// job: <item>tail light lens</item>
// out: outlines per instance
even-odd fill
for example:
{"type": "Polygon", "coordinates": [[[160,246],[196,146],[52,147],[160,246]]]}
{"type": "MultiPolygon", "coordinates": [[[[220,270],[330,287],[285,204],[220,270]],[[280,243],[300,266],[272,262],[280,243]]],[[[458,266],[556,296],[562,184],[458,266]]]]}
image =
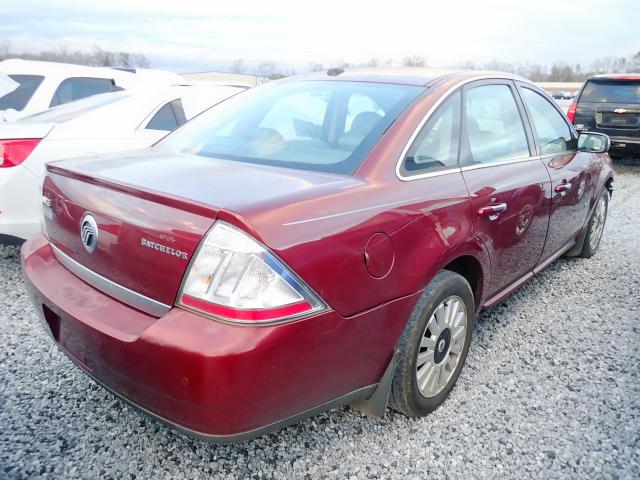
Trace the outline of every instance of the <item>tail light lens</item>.
{"type": "Polygon", "coordinates": [[[179,305],[220,319],[241,322],[273,322],[296,318],[325,309],[326,305],[274,255],[253,238],[231,225],[221,221],[217,221],[204,239],[191,264],[179,296],[179,305]]]}
{"type": "Polygon", "coordinates": [[[571,103],[567,112],[567,117],[572,124],[573,124],[575,119],[577,107],[577,101],[576,103],[575,101],[571,103]]]}
{"type": "Polygon", "coordinates": [[[0,168],[12,167],[20,164],[28,157],[42,139],[12,139],[10,140],[0,140],[0,168]]]}

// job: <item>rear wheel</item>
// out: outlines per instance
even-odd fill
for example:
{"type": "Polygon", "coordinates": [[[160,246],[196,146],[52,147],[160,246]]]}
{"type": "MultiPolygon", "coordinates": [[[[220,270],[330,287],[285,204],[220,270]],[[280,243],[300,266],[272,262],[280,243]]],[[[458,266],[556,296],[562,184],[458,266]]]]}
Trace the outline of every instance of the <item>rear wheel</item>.
{"type": "Polygon", "coordinates": [[[597,201],[588,224],[586,235],[582,250],[579,255],[580,257],[589,258],[595,254],[599,246],[605,225],[608,212],[609,192],[605,189],[604,189],[597,201]]]}
{"type": "Polygon", "coordinates": [[[398,345],[399,361],[394,374],[391,396],[391,404],[397,410],[409,416],[424,416],[437,408],[446,398],[456,382],[466,358],[472,333],[473,319],[475,310],[471,288],[465,278],[458,274],[448,271],[441,271],[424,291],[407,324],[398,345]]]}

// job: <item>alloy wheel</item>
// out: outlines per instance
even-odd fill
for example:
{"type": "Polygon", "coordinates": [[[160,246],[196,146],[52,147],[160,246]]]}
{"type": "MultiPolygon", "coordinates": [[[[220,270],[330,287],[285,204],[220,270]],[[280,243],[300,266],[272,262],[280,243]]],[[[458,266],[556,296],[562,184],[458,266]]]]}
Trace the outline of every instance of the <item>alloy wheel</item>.
{"type": "Polygon", "coordinates": [[[418,351],[416,365],[416,380],[419,391],[424,397],[431,398],[443,391],[457,368],[465,342],[468,319],[466,308],[462,299],[457,296],[450,296],[439,304],[429,319],[422,337],[420,347],[418,351]]]}
{"type": "Polygon", "coordinates": [[[597,248],[603,233],[607,212],[607,200],[605,196],[601,196],[595,209],[593,218],[593,222],[589,237],[589,245],[593,251],[597,248]]]}

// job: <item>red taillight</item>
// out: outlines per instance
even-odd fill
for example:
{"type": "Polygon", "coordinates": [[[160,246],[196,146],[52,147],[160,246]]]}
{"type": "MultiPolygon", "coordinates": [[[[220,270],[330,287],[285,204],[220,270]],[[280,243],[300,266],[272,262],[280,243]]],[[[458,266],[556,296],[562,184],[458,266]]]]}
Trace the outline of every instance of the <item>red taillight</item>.
{"type": "Polygon", "coordinates": [[[572,102],[568,109],[567,113],[567,117],[572,124],[574,123],[577,107],[577,102],[572,102]]]}
{"type": "Polygon", "coordinates": [[[184,294],[181,298],[182,305],[222,318],[233,320],[250,321],[266,321],[279,319],[301,314],[313,310],[313,306],[304,301],[284,306],[264,309],[238,309],[221,305],[214,304],[192,296],[184,294]]]}
{"type": "Polygon", "coordinates": [[[328,308],[313,291],[258,240],[231,224],[218,220],[204,238],[190,265],[178,298],[178,305],[214,318],[239,323],[266,323],[291,321],[320,312],[328,308]]]}
{"type": "Polygon", "coordinates": [[[12,167],[20,164],[27,158],[42,139],[12,139],[10,140],[0,140],[0,168],[12,167]]]}

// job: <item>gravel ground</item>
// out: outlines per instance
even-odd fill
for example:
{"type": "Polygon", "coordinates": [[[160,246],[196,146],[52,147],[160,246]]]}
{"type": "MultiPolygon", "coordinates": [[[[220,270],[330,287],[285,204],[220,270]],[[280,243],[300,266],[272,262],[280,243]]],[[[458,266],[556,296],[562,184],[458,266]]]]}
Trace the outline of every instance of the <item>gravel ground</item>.
{"type": "Polygon", "coordinates": [[[187,438],[140,414],[96,385],[59,352],[39,328],[22,286],[18,249],[0,247],[0,478],[278,478],[630,478],[640,478],[640,258],[637,241],[640,230],[640,166],[618,167],[610,217],[599,253],[591,260],[561,259],[477,321],[469,357],[456,388],[442,407],[425,419],[410,419],[389,410],[384,419],[370,419],[345,406],[279,432],[240,445],[216,446],[187,438]]]}

